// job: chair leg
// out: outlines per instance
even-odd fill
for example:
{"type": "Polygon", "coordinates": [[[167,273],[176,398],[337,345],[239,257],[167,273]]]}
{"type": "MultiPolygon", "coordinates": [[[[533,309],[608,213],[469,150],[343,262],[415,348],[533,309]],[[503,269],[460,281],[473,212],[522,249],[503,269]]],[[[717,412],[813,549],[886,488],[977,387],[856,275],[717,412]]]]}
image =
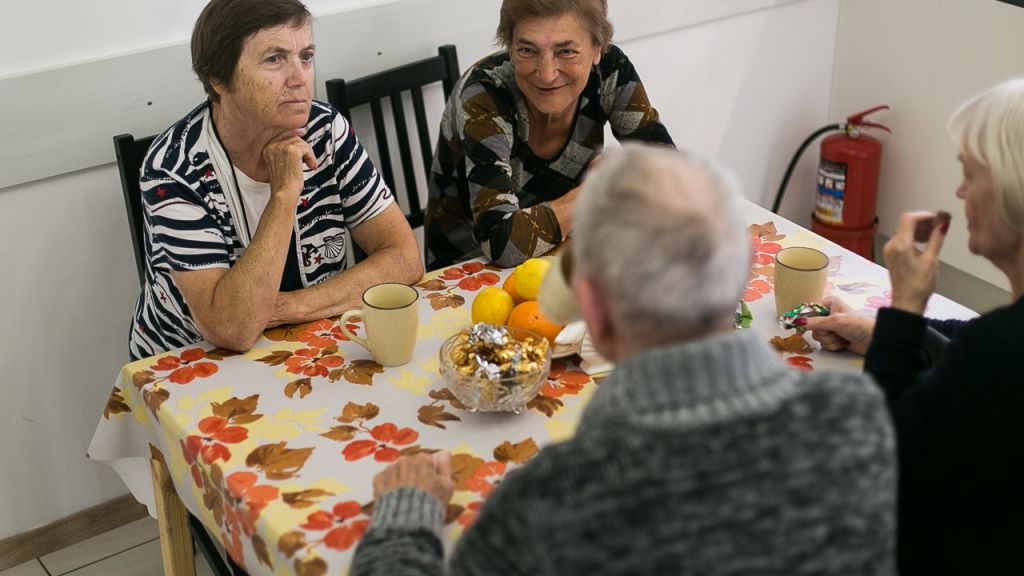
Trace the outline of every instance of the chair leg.
{"type": "Polygon", "coordinates": [[[213,571],[218,576],[232,576],[232,572],[222,558],[218,549],[203,525],[194,515],[189,514],[189,526],[192,536],[194,544],[199,550],[213,571]]]}

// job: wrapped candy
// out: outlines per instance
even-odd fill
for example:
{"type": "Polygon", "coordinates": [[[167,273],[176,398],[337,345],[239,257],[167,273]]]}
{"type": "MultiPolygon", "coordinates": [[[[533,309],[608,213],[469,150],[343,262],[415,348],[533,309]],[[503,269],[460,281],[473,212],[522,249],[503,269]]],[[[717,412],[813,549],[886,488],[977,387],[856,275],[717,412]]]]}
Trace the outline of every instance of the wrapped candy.
{"type": "Polygon", "coordinates": [[[786,312],[779,317],[779,323],[781,328],[786,329],[795,329],[800,332],[806,331],[806,327],[796,321],[799,319],[806,319],[812,317],[827,316],[831,313],[828,308],[822,305],[811,303],[804,303],[791,310],[786,312]]]}
{"type": "Polygon", "coordinates": [[[537,337],[529,337],[519,340],[513,338],[505,327],[483,323],[478,323],[460,333],[457,344],[451,350],[451,358],[460,373],[467,376],[474,376],[496,382],[505,377],[538,370],[543,363],[546,356],[548,343],[546,339],[537,337]]]}

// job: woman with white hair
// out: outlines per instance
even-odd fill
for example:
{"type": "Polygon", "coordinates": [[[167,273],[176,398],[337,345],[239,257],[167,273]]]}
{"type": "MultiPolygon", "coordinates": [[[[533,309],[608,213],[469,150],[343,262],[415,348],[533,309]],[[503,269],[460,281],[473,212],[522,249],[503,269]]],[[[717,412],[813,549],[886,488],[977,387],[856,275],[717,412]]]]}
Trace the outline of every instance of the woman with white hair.
{"type": "Polygon", "coordinates": [[[899,462],[899,566],[901,574],[1024,574],[1024,558],[1019,549],[1024,533],[1024,420],[1024,383],[1018,363],[1024,356],[1024,342],[1019,332],[1024,325],[1024,79],[1016,79],[995,87],[963,104],[953,115],[949,132],[958,146],[963,179],[955,194],[964,201],[971,252],[989,260],[1008,277],[1014,303],[966,322],[926,320],[922,315],[936,282],[939,255],[949,222],[932,227],[933,213],[904,213],[895,234],[884,250],[891,277],[893,298],[891,307],[880,310],[876,321],[850,313],[839,299],[831,299],[832,316],[808,320],[807,325],[825,348],[866,352],[865,368],[885,391],[897,431],[899,462]],[[923,352],[926,328],[930,325],[952,338],[944,354],[931,366],[923,352]],[[928,242],[921,251],[914,241],[928,242]]]}

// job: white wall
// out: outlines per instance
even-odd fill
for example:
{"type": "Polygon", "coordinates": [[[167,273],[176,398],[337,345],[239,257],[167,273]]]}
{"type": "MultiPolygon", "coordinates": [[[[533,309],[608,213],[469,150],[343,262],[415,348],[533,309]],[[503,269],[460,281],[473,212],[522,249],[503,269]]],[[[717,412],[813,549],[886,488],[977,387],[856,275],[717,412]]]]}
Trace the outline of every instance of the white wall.
{"type": "MultiPolygon", "coordinates": [[[[0,190],[0,281],[0,307],[5,329],[0,332],[0,372],[5,396],[0,411],[0,539],[40,526],[126,492],[118,477],[104,465],[85,460],[83,455],[118,369],[126,357],[125,334],[137,290],[134,265],[115,166],[109,164],[0,190]]],[[[612,0],[611,11],[627,53],[631,56],[679,146],[717,157],[735,168],[752,199],[769,202],[790,154],[804,135],[826,121],[840,0],[612,0]],[[702,15],[703,23],[672,28],[681,13],[702,15]]],[[[111,0],[78,3],[39,0],[7,6],[0,24],[0,49],[12,58],[0,59],[0,107],[3,103],[2,78],[186,40],[203,1],[111,0]]],[[[492,49],[489,40],[498,16],[491,21],[443,22],[457,42],[462,69],[492,49]]],[[[810,210],[810,195],[790,193],[784,214],[805,223],[810,210]]],[[[382,2],[306,0],[315,14],[382,2]]],[[[318,52],[318,68],[332,71],[346,55],[318,52]]],[[[803,164],[794,179],[813,179],[811,160],[803,164]]],[[[372,66],[376,61],[346,62],[346,69],[372,66]]],[[[377,30],[407,20],[379,21],[377,30]]],[[[421,35],[437,34],[436,28],[423,24],[421,35]]],[[[66,127],[41,125],[39,130],[59,130],[66,127]]]]}
{"type": "Polygon", "coordinates": [[[942,252],[942,261],[1002,288],[1009,288],[1005,277],[984,259],[971,255],[967,249],[967,235],[962,203],[954,195],[961,176],[955,147],[945,132],[949,115],[961,101],[1008,77],[1024,75],[1024,9],[993,0],[842,0],[836,59],[836,75],[829,115],[837,119],[880,102],[892,105],[892,110],[876,117],[892,128],[894,134],[879,136],[884,145],[878,209],[881,234],[891,235],[902,211],[947,209],[955,218],[942,252]]]}

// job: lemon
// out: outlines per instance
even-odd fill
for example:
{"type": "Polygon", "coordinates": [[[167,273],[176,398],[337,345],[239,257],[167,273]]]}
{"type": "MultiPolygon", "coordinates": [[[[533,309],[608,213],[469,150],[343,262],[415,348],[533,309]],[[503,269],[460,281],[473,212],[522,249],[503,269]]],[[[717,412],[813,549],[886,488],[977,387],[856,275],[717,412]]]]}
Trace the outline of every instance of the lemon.
{"type": "Polygon", "coordinates": [[[550,266],[550,261],[539,258],[530,258],[515,268],[515,286],[516,290],[521,297],[526,300],[535,300],[542,281],[550,266]]]}
{"type": "Polygon", "coordinates": [[[471,315],[473,323],[481,322],[499,325],[504,325],[515,305],[513,297],[500,287],[487,287],[480,291],[473,301],[471,315]]]}

